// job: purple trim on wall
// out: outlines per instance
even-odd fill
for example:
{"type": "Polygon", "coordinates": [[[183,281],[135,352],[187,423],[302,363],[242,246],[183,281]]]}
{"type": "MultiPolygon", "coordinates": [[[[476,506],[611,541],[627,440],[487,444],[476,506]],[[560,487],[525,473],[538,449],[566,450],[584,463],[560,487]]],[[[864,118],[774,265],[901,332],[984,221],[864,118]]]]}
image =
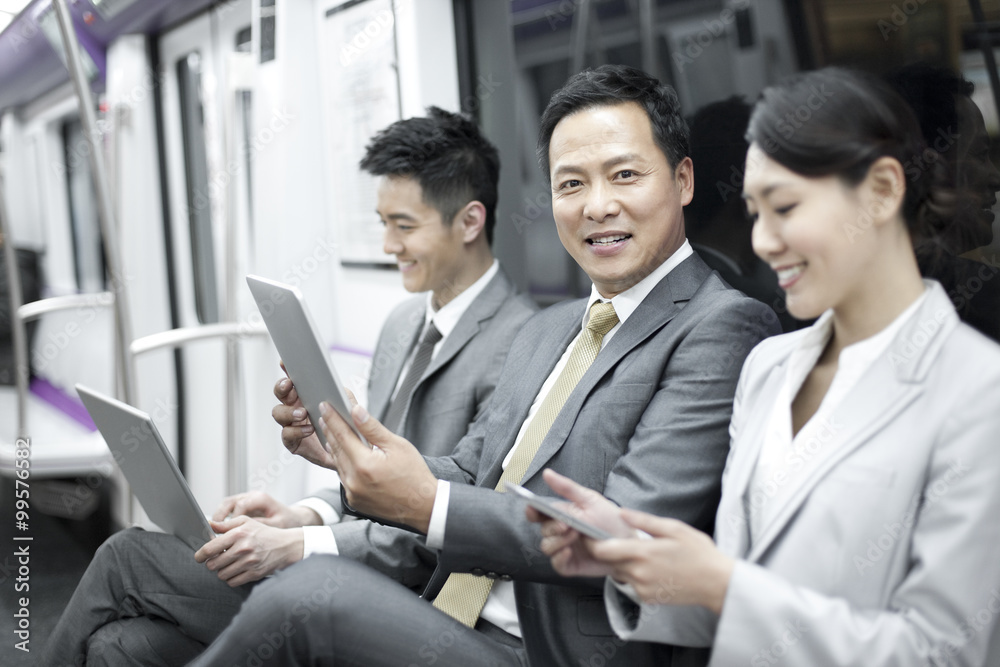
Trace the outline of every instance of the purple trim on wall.
{"type": "Polygon", "coordinates": [[[371,358],[373,354],[372,352],[338,345],[330,345],[328,348],[329,351],[343,352],[360,356],[371,358]]]}
{"type": "Polygon", "coordinates": [[[62,412],[88,430],[92,432],[97,430],[86,409],[82,403],[75,395],[71,395],[42,378],[34,376],[30,385],[30,392],[56,409],[62,412]]]}

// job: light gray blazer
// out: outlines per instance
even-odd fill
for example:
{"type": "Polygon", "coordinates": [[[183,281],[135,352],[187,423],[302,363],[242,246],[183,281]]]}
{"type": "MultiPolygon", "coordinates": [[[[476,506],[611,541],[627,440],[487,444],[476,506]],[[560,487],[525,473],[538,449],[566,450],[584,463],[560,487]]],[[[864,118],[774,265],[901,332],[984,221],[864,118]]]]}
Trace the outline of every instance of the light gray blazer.
{"type": "Polygon", "coordinates": [[[763,432],[787,370],[788,360],[804,331],[769,339],[750,353],[741,375],[731,427],[731,447],[716,524],[716,543],[724,553],[738,558],[720,619],[702,608],[643,605],[637,624],[634,607],[608,586],[605,599],[613,625],[623,637],[690,645],[713,645],[712,665],[812,665],[833,666],[1000,665],[1000,650],[995,631],[1000,614],[1000,347],[960,322],[940,284],[930,282],[933,291],[880,358],[831,415],[828,433],[835,451],[814,473],[798,480],[790,501],[751,545],[744,499],[764,437],[763,432]]]}

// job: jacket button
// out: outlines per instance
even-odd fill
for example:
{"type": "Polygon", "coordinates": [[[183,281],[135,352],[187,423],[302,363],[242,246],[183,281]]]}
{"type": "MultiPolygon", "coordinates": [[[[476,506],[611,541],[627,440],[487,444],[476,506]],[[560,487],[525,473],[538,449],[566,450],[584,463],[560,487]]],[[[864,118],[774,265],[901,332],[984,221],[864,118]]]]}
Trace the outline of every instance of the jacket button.
{"type": "Polygon", "coordinates": [[[498,578],[502,581],[506,581],[507,582],[512,581],[512,579],[511,575],[507,574],[503,574],[498,578]]]}
{"type": "Polygon", "coordinates": [[[486,573],[485,572],[482,568],[476,567],[471,570],[470,573],[475,576],[482,576],[486,573]]]}
{"type": "Polygon", "coordinates": [[[492,580],[496,580],[498,577],[497,573],[491,571],[486,573],[485,577],[492,580]]]}

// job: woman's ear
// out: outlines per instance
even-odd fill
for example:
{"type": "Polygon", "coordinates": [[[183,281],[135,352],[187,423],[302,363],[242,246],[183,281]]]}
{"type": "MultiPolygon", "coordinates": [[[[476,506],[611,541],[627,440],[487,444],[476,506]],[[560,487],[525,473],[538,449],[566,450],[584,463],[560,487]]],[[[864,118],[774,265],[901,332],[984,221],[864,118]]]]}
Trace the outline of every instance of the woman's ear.
{"type": "Polygon", "coordinates": [[[899,161],[892,157],[884,156],[875,161],[869,168],[866,178],[862,184],[868,195],[865,199],[866,212],[871,218],[874,224],[882,224],[902,216],[902,207],[905,196],[906,184],[904,170],[899,161]]]}

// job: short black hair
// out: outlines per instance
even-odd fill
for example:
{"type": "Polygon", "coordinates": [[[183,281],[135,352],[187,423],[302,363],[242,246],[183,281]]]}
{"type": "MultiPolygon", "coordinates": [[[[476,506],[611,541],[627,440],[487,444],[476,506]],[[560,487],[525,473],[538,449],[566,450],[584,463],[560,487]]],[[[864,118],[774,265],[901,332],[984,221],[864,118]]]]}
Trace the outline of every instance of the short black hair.
{"type": "Polygon", "coordinates": [[[541,118],[537,148],[537,157],[545,178],[549,181],[549,147],[554,128],[564,118],[581,110],[632,102],[642,107],[650,121],[654,138],[673,169],[689,154],[688,127],[681,114],[679,101],[675,90],[642,71],[622,65],[604,65],[595,69],[587,69],[571,77],[564,86],[553,94],[541,118]]]}
{"type": "Polygon", "coordinates": [[[413,177],[421,187],[424,201],[441,213],[443,224],[450,225],[459,211],[471,201],[478,200],[486,209],[486,239],[491,245],[496,218],[500,163],[498,149],[482,135],[478,127],[469,117],[432,106],[427,109],[427,116],[411,118],[395,122],[377,133],[368,144],[359,168],[375,176],[413,177]]]}

